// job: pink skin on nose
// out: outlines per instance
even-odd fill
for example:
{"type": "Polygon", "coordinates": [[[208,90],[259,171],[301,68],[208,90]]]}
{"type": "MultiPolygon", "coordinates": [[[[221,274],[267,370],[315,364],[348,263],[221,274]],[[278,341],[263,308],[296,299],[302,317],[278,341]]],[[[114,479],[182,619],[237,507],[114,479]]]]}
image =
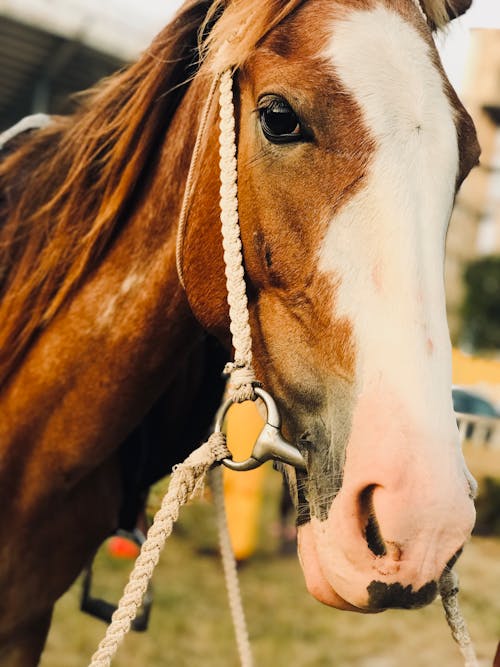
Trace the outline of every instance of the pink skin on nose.
{"type": "Polygon", "coordinates": [[[309,523],[300,527],[298,536],[299,542],[299,557],[303,571],[308,591],[311,595],[324,604],[343,610],[352,611],[362,611],[347,602],[337,594],[323,574],[316,550],[316,543],[312,531],[312,525],[309,523]]]}
{"type": "Polygon", "coordinates": [[[354,413],[352,430],[347,449],[342,489],[334,500],[327,519],[322,521],[314,517],[311,522],[299,528],[299,552],[308,590],[320,601],[341,609],[379,611],[367,591],[373,581],[388,585],[398,585],[415,593],[431,582],[438,581],[446,565],[469,537],[473,526],[475,515],[461,453],[455,441],[455,429],[452,415],[446,441],[439,440],[412,419],[395,397],[387,392],[375,391],[360,397],[354,413]],[[383,542],[384,554],[370,549],[366,536],[366,527],[371,513],[375,517],[383,542]]]}

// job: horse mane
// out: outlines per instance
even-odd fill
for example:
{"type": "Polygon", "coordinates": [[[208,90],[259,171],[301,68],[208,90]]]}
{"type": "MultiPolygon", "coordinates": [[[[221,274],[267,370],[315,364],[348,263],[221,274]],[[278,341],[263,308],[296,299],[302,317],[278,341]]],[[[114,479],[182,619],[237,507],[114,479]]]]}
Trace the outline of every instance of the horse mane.
{"type": "Polygon", "coordinates": [[[200,63],[198,33],[212,4],[212,0],[188,0],[173,20],[159,35],[138,62],[112,76],[79,97],[78,109],[72,116],[55,118],[51,126],[14,140],[14,149],[0,154],[0,372],[0,386],[5,382],[40,330],[50,322],[68,298],[102,259],[136,204],[175,111],[200,63]]]}

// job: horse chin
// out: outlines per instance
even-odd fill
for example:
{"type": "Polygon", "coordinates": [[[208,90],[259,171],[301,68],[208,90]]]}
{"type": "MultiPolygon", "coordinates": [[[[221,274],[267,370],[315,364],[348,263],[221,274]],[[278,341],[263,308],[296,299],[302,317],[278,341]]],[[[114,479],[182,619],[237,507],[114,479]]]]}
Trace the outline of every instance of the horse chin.
{"type": "Polygon", "coordinates": [[[307,523],[298,528],[298,553],[305,580],[306,586],[309,593],[320,602],[328,606],[345,611],[351,611],[361,613],[378,613],[381,609],[370,609],[366,607],[355,606],[339,595],[324,574],[317,551],[311,523],[307,523]]]}
{"type": "Polygon", "coordinates": [[[299,557],[303,571],[308,592],[315,598],[322,603],[340,610],[369,614],[378,613],[390,608],[416,609],[430,604],[436,598],[438,587],[436,580],[430,580],[416,590],[410,585],[404,586],[399,582],[398,567],[392,572],[382,564],[384,559],[374,559],[372,573],[357,572],[348,566],[344,568],[337,563],[331,557],[326,560],[319,555],[318,551],[317,520],[312,521],[299,527],[298,534],[299,557]]]}

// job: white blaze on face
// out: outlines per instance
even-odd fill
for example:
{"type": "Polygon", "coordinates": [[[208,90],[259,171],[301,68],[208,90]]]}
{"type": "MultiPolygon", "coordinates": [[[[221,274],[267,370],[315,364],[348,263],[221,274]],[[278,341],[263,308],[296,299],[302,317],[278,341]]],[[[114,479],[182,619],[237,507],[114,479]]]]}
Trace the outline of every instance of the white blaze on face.
{"type": "Polygon", "coordinates": [[[338,287],[334,317],[348,317],[353,325],[356,350],[358,387],[362,393],[388,389],[402,401],[415,423],[425,424],[439,438],[440,432],[449,442],[453,421],[451,406],[449,337],[446,321],[443,278],[444,242],[453,200],[459,161],[456,130],[451,105],[444,91],[442,78],[431,58],[429,46],[415,28],[396,13],[382,6],[370,11],[355,11],[335,22],[326,56],[331,62],[337,76],[359,105],[364,123],[377,145],[362,188],[331,222],[320,253],[319,270],[328,274],[338,287]]]}
{"type": "Polygon", "coordinates": [[[474,515],[451,402],[451,360],[443,284],[444,243],[460,160],[453,112],[429,46],[416,29],[396,13],[382,6],[370,11],[353,11],[334,21],[331,41],[326,54],[340,82],[359,107],[360,118],[353,118],[352,137],[359,136],[354,124],[362,122],[372,141],[369,146],[353,146],[353,150],[370,152],[370,160],[360,189],[331,221],[320,251],[318,270],[330,278],[335,296],[333,318],[348,318],[351,324],[356,363],[356,384],[349,435],[347,439],[341,488],[332,501],[327,518],[314,513],[310,522],[299,528],[299,547],[308,589],[319,599],[334,606],[376,609],[393,606],[415,606],[430,602],[446,565],[470,536],[474,515]]]}

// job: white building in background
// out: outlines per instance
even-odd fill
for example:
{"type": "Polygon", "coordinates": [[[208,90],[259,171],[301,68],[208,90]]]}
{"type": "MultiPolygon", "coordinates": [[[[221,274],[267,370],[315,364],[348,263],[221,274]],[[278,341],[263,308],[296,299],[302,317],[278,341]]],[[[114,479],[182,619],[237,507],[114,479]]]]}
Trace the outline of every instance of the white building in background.
{"type": "Polygon", "coordinates": [[[133,0],[49,0],[0,0],[0,17],[5,17],[40,29],[67,39],[76,40],[91,48],[114,56],[124,61],[134,60],[172,16],[179,3],[175,0],[145,0],[141,2],[133,0]]]}
{"type": "Polygon", "coordinates": [[[92,86],[96,81],[110,74],[134,59],[146,48],[153,38],[172,17],[179,4],[176,0],[0,0],[0,131],[10,126],[21,117],[34,112],[65,113],[71,110],[70,95],[92,86]]]}

